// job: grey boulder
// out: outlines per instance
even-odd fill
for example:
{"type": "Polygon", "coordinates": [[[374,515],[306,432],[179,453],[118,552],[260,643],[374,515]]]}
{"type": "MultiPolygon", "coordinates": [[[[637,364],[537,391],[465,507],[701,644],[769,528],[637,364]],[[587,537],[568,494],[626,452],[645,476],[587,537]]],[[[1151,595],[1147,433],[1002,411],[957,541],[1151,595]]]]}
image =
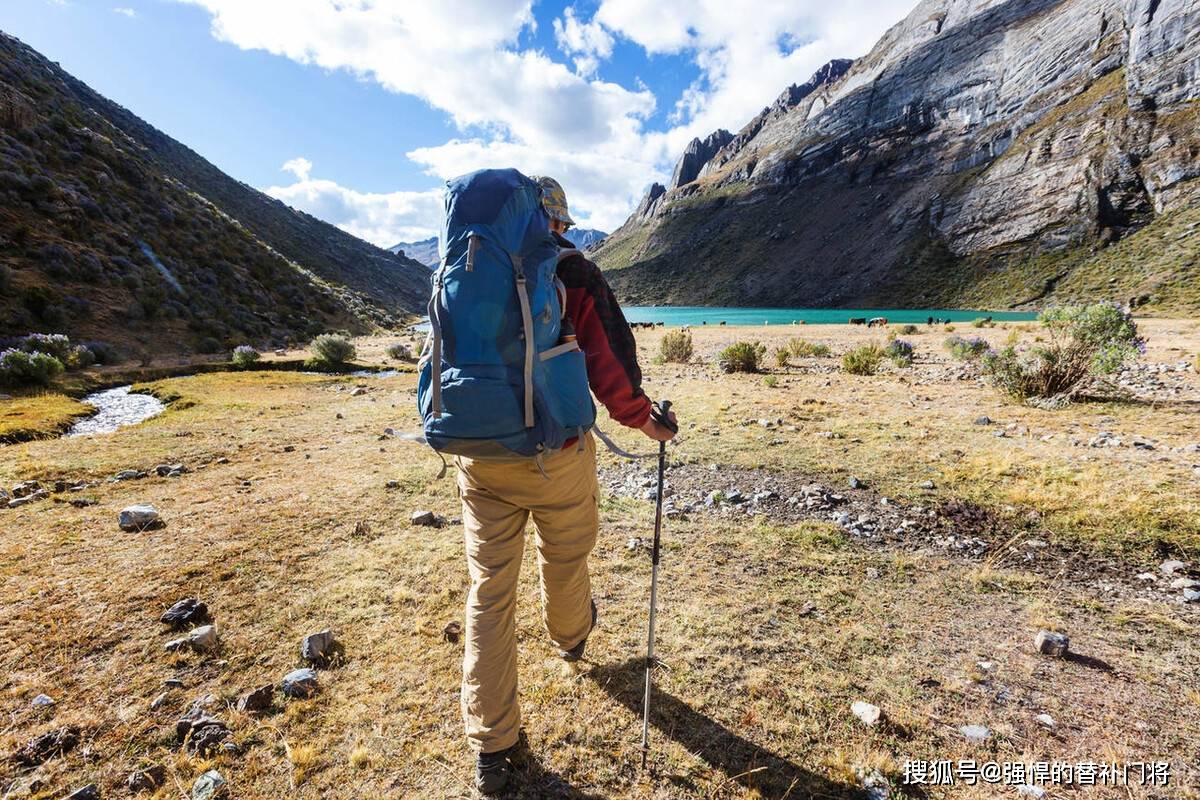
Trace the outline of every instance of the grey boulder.
{"type": "Polygon", "coordinates": [[[161,518],[158,511],[150,504],[137,504],[125,508],[120,511],[118,521],[119,527],[123,530],[131,532],[142,531],[160,522],[161,518]]]}
{"type": "Polygon", "coordinates": [[[285,696],[292,698],[304,699],[310,697],[317,691],[318,685],[317,673],[312,668],[303,668],[292,671],[283,678],[281,685],[281,689],[285,696]]]}
{"type": "Polygon", "coordinates": [[[335,641],[333,632],[330,628],[325,630],[305,636],[302,641],[300,650],[302,659],[311,663],[323,664],[328,661],[335,641]]]}
{"type": "Polygon", "coordinates": [[[1039,653],[1056,657],[1061,657],[1067,654],[1069,646],[1069,637],[1064,634],[1043,629],[1035,636],[1035,646],[1039,653]]]}
{"type": "Polygon", "coordinates": [[[197,778],[192,787],[191,796],[192,800],[214,800],[228,796],[228,784],[224,777],[216,770],[209,770],[197,778]]]}

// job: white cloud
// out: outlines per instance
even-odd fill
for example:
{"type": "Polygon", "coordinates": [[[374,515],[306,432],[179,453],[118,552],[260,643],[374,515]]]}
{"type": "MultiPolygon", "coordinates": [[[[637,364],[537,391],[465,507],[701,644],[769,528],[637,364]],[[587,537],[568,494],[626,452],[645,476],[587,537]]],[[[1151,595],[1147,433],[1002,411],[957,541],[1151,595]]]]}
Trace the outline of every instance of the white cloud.
{"type": "Polygon", "coordinates": [[[562,17],[553,21],[556,42],[564,53],[572,57],[578,73],[584,76],[594,74],[602,60],[608,59],[612,54],[614,39],[601,24],[595,22],[583,23],[578,20],[573,7],[567,7],[562,17]]]}
{"type": "Polygon", "coordinates": [[[269,195],[335,225],[345,231],[382,247],[389,247],[399,242],[425,239],[439,232],[442,211],[442,190],[438,188],[419,192],[365,193],[341,186],[332,180],[311,178],[312,162],[299,156],[283,164],[282,170],[293,173],[297,180],[285,186],[273,186],[263,190],[269,195]]]}
{"type": "Polygon", "coordinates": [[[311,161],[303,157],[297,157],[286,162],[282,165],[281,170],[292,173],[300,182],[308,181],[313,165],[311,161]]]}
{"type": "MultiPolygon", "coordinates": [[[[407,156],[440,179],[481,167],[516,166],[526,171],[551,174],[564,183],[577,220],[609,231],[621,223],[649,181],[666,177],[687,141],[721,127],[736,131],[789,84],[802,81],[830,58],[862,56],[880,35],[914,5],[916,0],[757,0],[748,14],[746,4],[724,0],[603,0],[587,20],[572,6],[552,22],[556,44],[573,69],[542,51],[521,47],[522,36],[536,29],[532,0],[456,0],[452,2],[401,0],[177,0],[209,11],[213,36],[242,48],[261,50],[327,69],[349,71],[393,91],[418,97],[447,114],[460,130],[452,140],[415,149],[407,156]],[[613,53],[618,38],[633,42],[652,54],[679,53],[695,62],[700,76],[681,96],[657,98],[640,82],[628,88],[596,76],[613,53]],[[666,128],[650,130],[646,123],[660,101],[672,109],[666,128]]],[[[291,186],[271,188],[273,194],[379,243],[435,230],[441,203],[429,200],[442,191],[365,194],[311,176],[312,164],[296,158],[284,167],[297,178],[291,186]]]]}
{"type": "Polygon", "coordinates": [[[122,15],[132,19],[137,17],[137,13],[135,9],[128,7],[115,7],[111,10],[115,13],[122,15]]]}

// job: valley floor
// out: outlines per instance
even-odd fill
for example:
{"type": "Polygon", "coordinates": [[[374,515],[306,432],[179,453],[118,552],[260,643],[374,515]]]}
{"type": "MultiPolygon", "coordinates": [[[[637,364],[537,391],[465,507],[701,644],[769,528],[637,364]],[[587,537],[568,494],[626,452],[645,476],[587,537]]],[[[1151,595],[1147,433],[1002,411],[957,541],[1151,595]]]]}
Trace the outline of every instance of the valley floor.
{"type": "MultiPolygon", "coordinates": [[[[836,354],[882,333],[839,326],[697,329],[694,364],[652,364],[662,329],[637,332],[649,395],[675,402],[683,432],[669,449],[672,517],[666,521],[651,771],[639,772],[640,707],[653,503],[645,498],[649,467],[602,454],[601,533],[592,562],[600,622],[582,670],[564,667],[541,629],[532,553],[526,553],[518,623],[524,727],[529,742],[512,798],[855,798],[866,786],[925,797],[1020,797],[1015,784],[904,785],[906,761],[1129,764],[1128,785],[1087,787],[1085,797],[1200,798],[1199,603],[1187,603],[1172,584],[1200,566],[1200,380],[1191,365],[1200,349],[1200,325],[1186,320],[1145,322],[1152,367],[1128,376],[1137,400],[1044,411],[1011,404],[946,357],[940,326],[909,337],[918,351],[915,367],[862,378],[841,373],[837,359],[802,359],[764,375],[720,375],[711,363],[719,348],[739,338],[776,345],[793,336],[829,343],[836,354]],[[1032,641],[1043,627],[1070,635],[1069,657],[1039,656],[1032,641]],[[1170,762],[1169,786],[1141,785],[1138,763],[1170,762]],[[868,728],[849,709],[860,699],[882,709],[882,721],[868,728]],[[960,728],[985,725],[986,737],[972,742],[960,728]],[[1169,576],[1159,566],[1171,559],[1189,563],[1169,576]]],[[[466,581],[453,480],[432,452],[384,432],[415,429],[413,373],[367,379],[264,371],[167,378],[151,388],[172,402],[158,418],[105,435],[0,446],[0,487],[27,480],[89,484],[15,509],[0,509],[0,759],[42,734],[71,727],[79,743],[35,766],[0,760],[0,798],[58,798],[89,782],[120,798],[129,772],[153,764],[166,768],[160,798],[188,796],[197,775],[216,768],[237,799],[470,797],[471,763],[457,714],[462,644],[442,632],[461,617],[466,581]],[[300,666],[300,639],[327,627],[344,649],[308,701],[275,697],[271,711],[256,716],[234,708],[237,697],[300,666]],[[206,601],[221,640],[214,653],[169,653],[162,610],[186,595],[206,601]],[[228,725],[238,752],[188,756],[176,741],[175,720],[206,695],[208,712],[228,725]],[[116,526],[119,509],[144,501],[161,511],[165,527],[129,534],[116,526]],[[444,528],[413,526],[410,515],[425,508],[446,519],[444,528]],[[183,464],[181,477],[157,477],[157,464],[183,464]],[[109,481],[129,468],[149,477],[109,481]],[[55,705],[34,707],[43,692],[55,705]]],[[[955,332],[994,341],[1038,336],[1033,324],[955,332]]],[[[378,363],[391,337],[359,340],[361,360],[378,363]]],[[[650,442],[602,421],[626,448],[650,452],[650,442]]],[[[1049,798],[1081,788],[1046,783],[1049,798]]]]}

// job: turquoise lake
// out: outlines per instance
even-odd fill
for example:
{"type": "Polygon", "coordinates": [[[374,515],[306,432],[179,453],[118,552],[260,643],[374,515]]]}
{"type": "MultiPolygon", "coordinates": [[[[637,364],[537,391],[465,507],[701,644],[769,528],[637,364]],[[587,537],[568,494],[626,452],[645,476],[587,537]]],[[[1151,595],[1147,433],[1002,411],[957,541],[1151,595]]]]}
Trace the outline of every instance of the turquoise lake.
{"type": "Polygon", "coordinates": [[[661,322],[668,326],[699,325],[718,325],[723,321],[728,325],[783,325],[801,322],[808,324],[844,324],[852,317],[886,317],[890,323],[926,323],[929,317],[956,322],[968,322],[977,318],[989,316],[998,321],[1027,321],[1036,319],[1036,312],[1006,312],[953,309],[844,309],[654,306],[622,306],[628,322],[661,322]]]}

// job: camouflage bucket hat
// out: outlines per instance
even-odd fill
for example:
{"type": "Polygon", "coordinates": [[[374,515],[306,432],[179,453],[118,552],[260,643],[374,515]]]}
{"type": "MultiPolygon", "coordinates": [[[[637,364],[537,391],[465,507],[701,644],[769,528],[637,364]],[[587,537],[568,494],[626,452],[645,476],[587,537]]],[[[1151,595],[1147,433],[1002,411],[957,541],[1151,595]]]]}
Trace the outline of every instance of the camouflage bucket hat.
{"type": "Polygon", "coordinates": [[[553,178],[546,176],[530,176],[539,185],[542,191],[542,203],[549,216],[570,226],[576,224],[569,214],[568,205],[565,192],[560,184],[553,178]]]}

